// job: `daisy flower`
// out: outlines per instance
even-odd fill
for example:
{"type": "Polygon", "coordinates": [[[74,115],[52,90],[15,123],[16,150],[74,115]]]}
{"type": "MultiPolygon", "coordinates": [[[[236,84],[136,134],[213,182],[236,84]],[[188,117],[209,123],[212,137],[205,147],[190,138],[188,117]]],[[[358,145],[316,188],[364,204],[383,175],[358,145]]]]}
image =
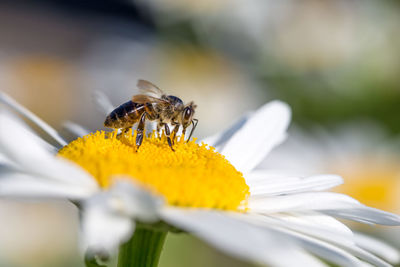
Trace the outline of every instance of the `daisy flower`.
{"type": "Polygon", "coordinates": [[[187,142],[180,138],[175,139],[173,153],[162,135],[161,139],[151,134],[144,139],[139,151],[135,150],[135,132],[120,137],[114,132],[109,133],[100,131],[80,137],[68,144],[48,125],[6,95],[1,94],[0,99],[5,104],[37,124],[59,143],[61,147],[53,147],[39,137],[18,119],[2,108],[0,115],[0,147],[1,151],[0,196],[52,199],[56,198],[67,199],[75,203],[82,213],[82,246],[89,260],[96,258],[105,259],[119,250],[118,266],[156,266],[166,234],[170,231],[184,231],[199,237],[223,252],[257,263],[274,266],[326,266],[326,261],[342,266],[363,266],[367,263],[377,266],[388,266],[399,261],[399,252],[380,241],[366,236],[355,236],[350,229],[335,218],[340,218],[369,224],[400,225],[400,216],[366,206],[345,195],[323,191],[342,183],[342,179],[335,175],[320,175],[308,177],[286,176],[281,172],[255,168],[274,147],[284,141],[290,118],[290,108],[284,103],[276,101],[267,104],[240,120],[232,127],[199,143],[193,140],[187,142]]]}

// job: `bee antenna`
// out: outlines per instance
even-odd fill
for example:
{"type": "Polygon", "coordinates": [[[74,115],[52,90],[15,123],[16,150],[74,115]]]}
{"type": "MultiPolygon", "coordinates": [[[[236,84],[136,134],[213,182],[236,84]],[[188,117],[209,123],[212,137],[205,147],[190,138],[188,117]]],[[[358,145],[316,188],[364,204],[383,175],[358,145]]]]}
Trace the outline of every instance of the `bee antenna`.
{"type": "Polygon", "coordinates": [[[192,135],[192,134],[197,126],[198,122],[198,119],[193,119],[191,122],[193,126],[190,133],[189,138],[188,137],[187,141],[188,143],[190,139],[192,135]]]}
{"type": "Polygon", "coordinates": [[[192,101],[188,103],[187,106],[189,106],[193,109],[194,109],[198,106],[192,101]]]}

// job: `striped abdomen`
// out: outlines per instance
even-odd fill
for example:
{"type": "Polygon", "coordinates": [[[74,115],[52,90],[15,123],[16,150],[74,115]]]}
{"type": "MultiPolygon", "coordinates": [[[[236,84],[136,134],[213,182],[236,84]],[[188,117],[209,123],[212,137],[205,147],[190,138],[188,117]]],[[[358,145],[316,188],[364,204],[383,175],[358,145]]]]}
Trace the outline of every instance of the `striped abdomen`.
{"type": "Polygon", "coordinates": [[[144,111],[149,115],[152,116],[154,113],[153,105],[151,103],[141,104],[130,101],[128,101],[115,109],[108,115],[104,123],[104,127],[115,128],[128,128],[137,122],[138,122],[144,111]]]}

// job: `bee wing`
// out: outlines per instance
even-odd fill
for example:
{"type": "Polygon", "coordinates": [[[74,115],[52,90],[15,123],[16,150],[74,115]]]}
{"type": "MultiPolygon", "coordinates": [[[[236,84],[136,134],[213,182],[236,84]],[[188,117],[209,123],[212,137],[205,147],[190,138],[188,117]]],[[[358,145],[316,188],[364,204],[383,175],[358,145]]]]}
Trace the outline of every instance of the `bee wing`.
{"type": "Polygon", "coordinates": [[[138,95],[134,95],[131,100],[132,100],[132,102],[140,104],[149,103],[165,104],[169,104],[169,101],[155,97],[150,96],[148,95],[140,94],[138,95]]]}
{"type": "Polygon", "coordinates": [[[161,97],[164,93],[162,90],[155,85],[150,82],[146,80],[140,80],[142,79],[138,80],[137,86],[142,92],[142,93],[151,95],[157,97],[161,97]]]}

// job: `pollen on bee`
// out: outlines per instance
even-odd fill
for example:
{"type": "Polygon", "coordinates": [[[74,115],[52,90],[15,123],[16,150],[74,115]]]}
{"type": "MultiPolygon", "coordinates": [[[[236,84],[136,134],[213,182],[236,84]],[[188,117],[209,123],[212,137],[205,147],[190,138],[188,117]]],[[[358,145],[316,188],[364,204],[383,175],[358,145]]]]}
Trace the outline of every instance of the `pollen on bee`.
{"type": "Polygon", "coordinates": [[[58,155],[75,162],[92,174],[100,186],[106,188],[112,184],[112,177],[118,175],[125,175],[154,193],[163,196],[170,205],[231,210],[245,210],[246,205],[249,194],[249,189],[241,173],[234,168],[224,157],[206,144],[197,144],[195,140],[185,141],[184,136],[177,136],[173,138],[175,152],[172,152],[163,133],[159,136],[154,132],[144,137],[143,142],[137,153],[135,141],[137,133],[131,131],[119,136],[116,131],[109,133],[99,131],[77,139],[60,150],[58,155]]]}

